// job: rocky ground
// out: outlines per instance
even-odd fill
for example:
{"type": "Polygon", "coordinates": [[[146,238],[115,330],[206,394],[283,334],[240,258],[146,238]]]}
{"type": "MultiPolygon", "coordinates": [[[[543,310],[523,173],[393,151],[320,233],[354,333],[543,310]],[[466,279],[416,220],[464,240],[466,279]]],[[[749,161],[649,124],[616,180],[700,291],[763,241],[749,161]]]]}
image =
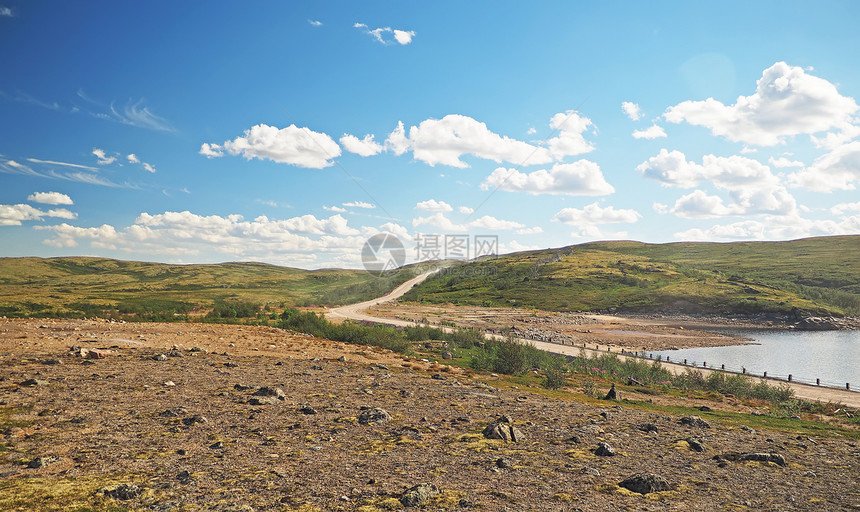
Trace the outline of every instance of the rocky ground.
{"type": "Polygon", "coordinates": [[[594,400],[577,392],[551,392],[514,386],[510,382],[392,353],[291,334],[273,328],[200,324],[123,324],[81,321],[0,321],[0,510],[391,510],[396,509],[561,510],[860,510],[860,452],[855,431],[817,430],[810,421],[782,420],[779,431],[761,425],[761,418],[676,407],[657,408],[643,401],[617,400],[594,400]]]}

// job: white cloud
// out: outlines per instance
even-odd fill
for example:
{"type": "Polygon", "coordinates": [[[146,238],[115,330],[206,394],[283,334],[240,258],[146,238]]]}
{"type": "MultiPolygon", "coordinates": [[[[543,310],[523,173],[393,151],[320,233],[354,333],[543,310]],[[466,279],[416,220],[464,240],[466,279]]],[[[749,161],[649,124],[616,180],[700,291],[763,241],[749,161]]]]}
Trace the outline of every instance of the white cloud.
{"type": "Polygon", "coordinates": [[[352,207],[368,209],[373,209],[377,207],[370,203],[362,201],[356,201],[350,202],[342,203],[342,206],[348,207],[352,207]]]}
{"type": "Polygon", "coordinates": [[[702,166],[686,160],[686,156],[682,152],[675,150],[670,152],[663,147],[657,155],[637,166],[637,170],[646,177],[660,182],[662,186],[674,186],[684,188],[691,188],[700,182],[703,172],[702,166]]]}
{"type": "Polygon", "coordinates": [[[473,214],[475,210],[473,208],[465,206],[459,206],[458,208],[458,212],[462,214],[466,214],[468,215],[473,214]]]}
{"type": "Polygon", "coordinates": [[[655,201],[652,205],[652,209],[656,212],[660,214],[665,214],[669,212],[669,208],[668,205],[662,203],[656,202],[655,201]]]}
{"type": "Polygon", "coordinates": [[[416,204],[415,208],[419,210],[434,212],[445,212],[454,211],[451,205],[443,201],[437,201],[433,199],[430,199],[425,201],[419,202],[416,204]]]}
{"type": "Polygon", "coordinates": [[[762,221],[752,220],[746,220],[724,225],[716,225],[706,229],[696,228],[676,233],[675,238],[683,240],[702,241],[769,240],[783,240],[819,236],[857,234],[860,230],[860,216],[846,217],[838,221],[830,220],[816,220],[806,219],[796,215],[782,217],[772,216],[765,217],[762,221]]]}
{"type": "Polygon", "coordinates": [[[550,127],[559,132],[557,136],[547,141],[551,155],[557,160],[561,160],[566,156],[572,156],[590,152],[595,149],[593,145],[584,139],[583,134],[593,124],[589,118],[581,116],[575,111],[571,110],[562,113],[558,113],[553,116],[550,121],[550,127]]]}
{"type": "Polygon", "coordinates": [[[497,230],[510,230],[524,227],[524,225],[515,221],[503,220],[487,215],[485,215],[467,224],[471,228],[479,228],[496,231],[497,230]]]}
{"type": "Polygon", "coordinates": [[[14,13],[11,8],[3,6],[0,6],[0,17],[14,17],[14,13]]]}
{"type": "Polygon", "coordinates": [[[348,134],[344,134],[339,140],[342,146],[348,151],[364,157],[372,156],[378,154],[383,151],[383,146],[374,140],[374,135],[370,134],[366,135],[363,139],[358,139],[356,136],[348,134]]]}
{"type": "Polygon", "coordinates": [[[655,124],[648,128],[644,130],[635,130],[632,134],[633,137],[637,139],[645,139],[652,140],[658,138],[664,138],[668,136],[662,127],[655,124]]]}
{"type": "Polygon", "coordinates": [[[466,224],[456,224],[446,217],[443,212],[438,212],[426,217],[417,217],[412,220],[413,226],[430,225],[439,228],[441,231],[451,233],[464,233],[472,229],[480,229],[493,231],[510,230],[524,227],[524,225],[518,222],[500,219],[487,215],[466,224]]]}
{"type": "Polygon", "coordinates": [[[417,126],[410,127],[408,137],[401,121],[386,141],[386,145],[398,156],[411,149],[415,159],[433,166],[440,164],[461,168],[469,167],[460,158],[466,154],[498,162],[506,161],[520,165],[527,160],[529,164],[549,163],[552,159],[548,150],[527,143],[494,133],[487,128],[486,124],[466,116],[454,114],[450,114],[441,119],[426,119],[417,126]]]}
{"type": "Polygon", "coordinates": [[[155,173],[156,171],[154,167],[150,164],[145,162],[142,162],[141,164],[145,170],[151,173],[155,173]]]}
{"type": "Polygon", "coordinates": [[[638,221],[641,216],[637,211],[630,209],[616,209],[612,206],[603,208],[596,202],[586,206],[582,209],[572,208],[565,208],[556,213],[552,220],[555,222],[562,222],[566,224],[579,226],[588,225],[595,225],[613,223],[633,223],[638,221]]]}
{"type": "Polygon", "coordinates": [[[28,201],[51,205],[72,205],[74,204],[72,200],[68,195],[52,191],[50,192],[36,192],[28,196],[28,201]]]}
{"type": "MultiPolygon", "coordinates": [[[[141,99],[135,103],[130,101],[124,106],[117,107],[113,102],[109,107],[109,113],[100,113],[92,114],[97,118],[111,120],[132,126],[159,131],[164,131],[173,132],[175,130],[167,120],[151,112],[148,107],[143,104],[145,100],[141,99]]],[[[88,101],[93,101],[83,95],[79,90],[79,96],[88,101]]]]}
{"type": "MultiPolygon", "coordinates": [[[[129,163],[141,165],[145,170],[151,173],[156,173],[155,167],[150,164],[142,161],[133,153],[126,155],[126,158],[129,163]]],[[[202,153],[202,148],[201,151],[202,153]]]]}
{"type": "Polygon", "coordinates": [[[564,195],[607,195],[613,193],[615,189],[606,181],[600,169],[599,165],[588,160],[581,160],[571,163],[562,163],[556,164],[549,170],[542,169],[529,173],[524,173],[514,169],[496,168],[484,181],[480,186],[482,190],[500,189],[507,191],[517,191],[526,192],[534,195],[541,194],[564,195]]]}
{"type": "Polygon", "coordinates": [[[817,192],[830,192],[836,190],[855,190],[855,182],[860,182],[860,140],[843,145],[817,158],[810,167],[802,169],[789,177],[790,183],[794,186],[817,192]]]}
{"type": "Polygon", "coordinates": [[[118,159],[114,156],[107,156],[105,150],[98,148],[94,148],[91,154],[97,157],[97,163],[100,165],[108,165],[113,163],[118,159]]]}
{"type": "Polygon", "coordinates": [[[215,144],[201,146],[200,153],[208,157],[220,156],[222,149],[233,155],[240,155],[249,160],[256,158],[308,168],[320,169],[333,165],[332,159],[341,155],[341,150],[337,143],[327,134],[314,132],[307,128],[291,125],[282,129],[264,124],[259,124],[245,131],[243,136],[224,142],[222,146],[215,144]]]}
{"type": "Polygon", "coordinates": [[[858,106],[853,98],[840,95],[835,85],[823,79],[807,74],[802,68],[789,66],[784,62],[778,62],[764,71],[757,83],[756,92],[750,96],[740,96],[734,105],[726,105],[712,98],[702,101],[686,101],[669,108],[664,115],[665,119],[673,123],[683,122],[708,128],[715,136],[722,136],[732,141],[761,146],[772,146],[785,142],[785,137],[802,134],[810,135],[833,130],[843,131],[852,129],[853,124],[852,115],[858,111],[858,106]]]}
{"type": "Polygon", "coordinates": [[[402,45],[406,45],[412,42],[412,38],[416,35],[416,31],[406,31],[395,29],[393,31],[394,37],[397,42],[402,45]]]}
{"type": "Polygon", "coordinates": [[[543,233],[543,229],[539,226],[534,226],[536,227],[518,229],[515,234],[522,235],[530,235],[543,233]]]}
{"type": "Polygon", "coordinates": [[[419,217],[413,218],[412,223],[413,227],[416,227],[426,225],[434,226],[445,232],[464,232],[468,229],[466,225],[456,224],[449,219],[442,212],[438,212],[426,217],[419,217]]]}
{"type": "Polygon", "coordinates": [[[396,29],[389,27],[383,27],[371,29],[365,24],[361,23],[354,23],[354,27],[370,35],[379,42],[385,45],[396,43],[403,45],[411,44],[413,37],[417,34],[413,31],[408,31],[396,29]]]}
{"type": "Polygon", "coordinates": [[[94,240],[93,246],[98,248],[115,249],[116,245],[113,243],[118,239],[119,235],[113,226],[106,224],[99,227],[83,228],[70,225],[66,223],[53,226],[36,226],[35,229],[40,230],[49,230],[54,232],[56,238],[45,240],[44,244],[60,248],[66,248],[75,247],[78,245],[77,238],[83,238],[94,240]]]}
{"type": "Polygon", "coordinates": [[[738,208],[731,208],[724,206],[722,198],[715,196],[710,196],[700,190],[696,190],[691,193],[679,198],[670,212],[679,217],[686,218],[709,218],[736,215],[743,212],[738,208]]]}
{"type": "Polygon", "coordinates": [[[340,213],[344,213],[348,211],[347,210],[338,206],[323,206],[323,209],[327,211],[331,211],[340,213]]]}
{"type": "Polygon", "coordinates": [[[138,164],[141,162],[140,161],[136,155],[132,153],[133,154],[128,154],[126,158],[127,158],[128,162],[132,163],[133,164],[138,164]]]}
{"type": "Polygon", "coordinates": [[[804,166],[803,162],[798,161],[794,160],[789,160],[788,158],[784,157],[775,158],[771,156],[768,161],[771,165],[777,168],[781,168],[802,167],[804,166]]]}
{"type": "Polygon", "coordinates": [[[622,103],[622,109],[625,113],[631,120],[636,121],[640,120],[643,116],[643,115],[638,104],[631,102],[626,101],[622,103]]]}
{"type": "Polygon", "coordinates": [[[316,27],[322,26],[323,24],[322,22],[318,20],[314,20],[308,19],[308,23],[313,26],[316,27]]]}
{"type": "Polygon", "coordinates": [[[223,156],[223,149],[220,145],[216,144],[203,143],[198,153],[205,156],[208,158],[215,158],[223,156]]]}
{"type": "Polygon", "coordinates": [[[860,202],[856,202],[854,203],[842,203],[831,207],[830,212],[836,215],[842,215],[848,212],[860,212],[860,202]]]}
{"type": "Polygon", "coordinates": [[[46,212],[26,204],[22,204],[8,205],[0,204],[0,226],[21,226],[23,221],[40,220],[44,217],[49,217],[71,219],[75,219],[77,215],[64,208],[53,209],[46,212]]]}

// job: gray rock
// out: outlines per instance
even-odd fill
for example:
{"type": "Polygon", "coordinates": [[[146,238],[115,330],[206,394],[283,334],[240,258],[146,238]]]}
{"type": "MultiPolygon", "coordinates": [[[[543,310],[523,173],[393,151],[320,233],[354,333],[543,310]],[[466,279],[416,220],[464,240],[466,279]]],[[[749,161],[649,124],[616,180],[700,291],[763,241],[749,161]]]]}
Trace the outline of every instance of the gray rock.
{"type": "Polygon", "coordinates": [[[701,440],[697,438],[691,437],[684,440],[688,443],[691,450],[698,452],[702,452],[706,450],[701,440]]]}
{"type": "Polygon", "coordinates": [[[415,507],[423,505],[432,497],[440,494],[439,489],[433,484],[427,483],[423,483],[406,490],[401,496],[400,501],[404,507],[415,507]]]}
{"type": "Polygon", "coordinates": [[[49,384],[49,382],[45,380],[35,379],[29,379],[24,381],[19,384],[21,386],[27,387],[38,386],[45,386],[49,384]]]}
{"type": "Polygon", "coordinates": [[[780,466],[785,467],[786,463],[784,456],[776,453],[747,453],[741,455],[739,460],[744,461],[772,462],[780,466]]]}
{"type": "Polygon", "coordinates": [[[256,391],[252,396],[269,397],[274,397],[278,399],[284,400],[286,396],[282,388],[263,386],[256,391]]]}
{"type": "Polygon", "coordinates": [[[710,424],[698,416],[690,416],[684,417],[680,419],[680,424],[700,428],[710,428],[711,426],[710,424]]]}
{"type": "Polygon", "coordinates": [[[446,351],[442,353],[442,359],[444,360],[448,360],[453,359],[453,355],[451,352],[447,351],[446,351]]]}
{"type": "Polygon", "coordinates": [[[30,461],[27,465],[28,468],[33,469],[37,469],[59,462],[61,459],[55,456],[41,456],[43,457],[38,457],[30,461]]]}
{"type": "Polygon", "coordinates": [[[108,497],[120,500],[131,500],[139,496],[143,492],[136,484],[122,484],[112,488],[107,488],[103,489],[103,494],[108,497]]]}
{"type": "Polygon", "coordinates": [[[643,495],[654,492],[668,491],[672,488],[665,479],[655,474],[650,473],[648,474],[639,474],[629,477],[617,485],[626,489],[643,495]]]}
{"type": "Polygon", "coordinates": [[[164,361],[168,359],[168,356],[165,354],[159,354],[152,357],[152,359],[156,361],[164,361]]]}
{"type": "Polygon", "coordinates": [[[313,415],[317,414],[317,412],[314,408],[309,405],[305,404],[298,410],[302,413],[308,415],[313,415]]]}
{"type": "Polygon", "coordinates": [[[358,422],[363,425],[374,424],[380,424],[388,422],[392,419],[391,415],[385,410],[381,408],[371,408],[363,411],[358,417],[358,422]]]}
{"type": "Polygon", "coordinates": [[[483,430],[482,434],[489,439],[499,439],[510,442],[519,442],[524,440],[524,435],[517,427],[513,425],[513,420],[508,416],[502,416],[502,417],[492,422],[483,430]]]}
{"type": "Polygon", "coordinates": [[[605,442],[600,442],[594,452],[598,456],[614,456],[616,453],[615,449],[612,446],[605,442]]]}
{"type": "Polygon", "coordinates": [[[652,423],[646,423],[638,426],[637,425],[637,429],[647,433],[657,433],[658,431],[658,426],[652,423]]]}
{"type": "Polygon", "coordinates": [[[495,461],[495,466],[499,468],[504,469],[510,468],[514,465],[514,461],[512,459],[505,457],[501,457],[495,461]]]}
{"type": "Polygon", "coordinates": [[[249,404],[253,406],[257,406],[272,405],[279,404],[280,400],[276,397],[272,396],[252,396],[248,401],[249,404]]]}
{"type": "Polygon", "coordinates": [[[585,466],[587,467],[584,467],[580,470],[582,474],[587,475],[598,477],[600,476],[600,472],[597,469],[589,467],[585,466]]]}
{"type": "Polygon", "coordinates": [[[199,415],[196,415],[182,419],[182,423],[187,426],[192,426],[199,423],[207,423],[208,421],[206,417],[199,415]]]}
{"type": "Polygon", "coordinates": [[[618,400],[618,394],[616,390],[615,384],[613,383],[610,390],[609,391],[605,397],[606,400],[618,400]]]}

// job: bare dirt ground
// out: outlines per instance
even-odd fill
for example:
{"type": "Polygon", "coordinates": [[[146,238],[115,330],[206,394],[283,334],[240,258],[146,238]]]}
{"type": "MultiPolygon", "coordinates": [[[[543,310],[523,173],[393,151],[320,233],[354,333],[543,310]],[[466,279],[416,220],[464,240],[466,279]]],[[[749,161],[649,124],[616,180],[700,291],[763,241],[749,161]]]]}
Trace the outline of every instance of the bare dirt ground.
{"type": "Polygon", "coordinates": [[[741,425],[744,416],[728,418],[707,410],[696,413],[707,423],[682,424],[681,415],[649,410],[632,402],[594,400],[575,394],[515,388],[490,376],[470,376],[461,370],[370,348],[321,340],[272,328],[202,324],[126,324],[89,321],[0,320],[0,510],[355,510],[366,511],[401,509],[405,490],[425,481],[439,490],[421,506],[426,510],[860,510],[860,450],[852,433],[819,432],[812,421],[788,420],[781,431],[741,425]],[[618,486],[621,481],[638,473],[654,473],[665,480],[670,489],[642,495],[618,486]],[[488,422],[508,414],[523,437],[519,442],[487,439],[481,434],[488,422]],[[362,424],[362,413],[378,406],[390,414],[379,423],[362,424]],[[615,456],[598,456],[595,451],[601,441],[613,446],[615,456]],[[263,387],[283,390],[283,396],[253,396],[263,387]],[[102,351],[104,358],[82,358],[80,348],[102,351]]]}

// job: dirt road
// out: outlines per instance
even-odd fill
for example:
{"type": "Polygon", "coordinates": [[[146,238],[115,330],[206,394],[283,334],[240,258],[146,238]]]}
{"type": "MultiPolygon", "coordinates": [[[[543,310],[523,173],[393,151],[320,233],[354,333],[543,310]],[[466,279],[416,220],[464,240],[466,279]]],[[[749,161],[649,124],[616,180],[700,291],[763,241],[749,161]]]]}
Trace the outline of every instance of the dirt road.
{"type": "MultiPolygon", "coordinates": [[[[426,279],[433,272],[429,272],[415,277],[397,287],[389,294],[379,298],[364,302],[335,308],[325,313],[330,320],[337,319],[348,319],[381,323],[401,327],[413,325],[417,325],[415,322],[369,315],[363,312],[368,308],[397,299],[403,295],[413,287],[426,279]]],[[[832,388],[813,386],[792,382],[787,384],[793,389],[797,397],[812,400],[827,402],[841,403],[851,407],[860,407],[860,393],[832,388]]],[[[537,348],[545,351],[564,355],[575,356],[579,354],[582,348],[575,346],[562,345],[531,340],[522,340],[532,344],[537,348]]],[[[676,374],[680,374],[686,371],[689,367],[684,365],[662,362],[663,367],[676,374]]],[[[696,368],[706,375],[715,370],[696,368]]],[[[612,350],[621,358],[626,357],[619,354],[620,348],[616,347],[612,350]]],[[[586,353],[597,353],[596,350],[586,349],[586,353]]]]}

